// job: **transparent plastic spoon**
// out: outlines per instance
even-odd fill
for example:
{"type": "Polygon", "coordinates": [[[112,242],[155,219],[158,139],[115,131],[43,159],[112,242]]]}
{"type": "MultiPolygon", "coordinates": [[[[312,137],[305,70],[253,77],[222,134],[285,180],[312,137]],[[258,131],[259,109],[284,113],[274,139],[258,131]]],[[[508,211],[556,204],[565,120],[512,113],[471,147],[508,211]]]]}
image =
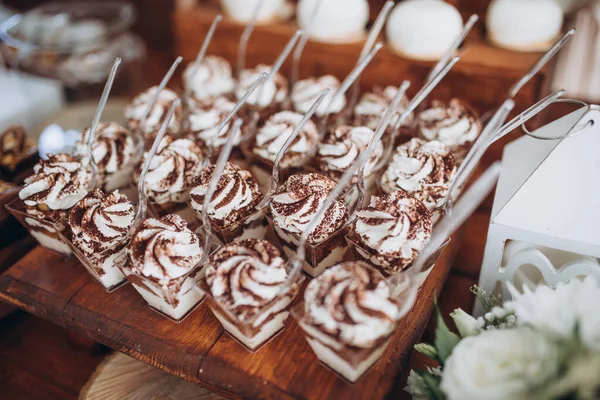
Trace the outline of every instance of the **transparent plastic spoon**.
{"type": "Polygon", "coordinates": [[[203,166],[206,166],[210,161],[212,157],[214,150],[214,144],[216,139],[226,126],[242,107],[246,103],[248,99],[257,88],[267,77],[267,73],[262,73],[252,85],[241,98],[232,110],[223,121],[219,124],[215,133],[210,139],[210,143],[208,145],[207,154],[203,162],[203,166]]]}
{"type": "Polygon", "coordinates": [[[160,94],[164,89],[170,80],[178,66],[181,62],[183,58],[180,56],[176,58],[176,59],[160,83],[147,106],[147,107],[140,121],[145,121],[148,117],[152,109],[156,103],[160,94]]]}
{"type": "Polygon", "coordinates": [[[236,73],[238,80],[240,76],[241,72],[245,67],[247,47],[257,21],[259,13],[265,1],[266,0],[259,0],[256,5],[252,17],[246,26],[240,38],[240,41],[238,46],[237,65],[237,69],[236,73]]]}
{"type": "Polygon", "coordinates": [[[331,97],[327,106],[325,114],[322,118],[319,130],[321,139],[325,135],[325,131],[328,125],[331,108],[335,99],[341,96],[344,96],[351,86],[373,59],[383,46],[383,43],[378,43],[371,50],[354,68],[342,83],[335,93],[331,97]]]}
{"type": "Polygon", "coordinates": [[[392,295],[397,298],[404,294],[402,307],[398,313],[397,318],[401,318],[409,312],[413,305],[420,286],[415,283],[419,282],[418,275],[431,266],[431,260],[435,255],[448,241],[451,235],[469,218],[485,199],[495,186],[501,171],[501,162],[496,162],[475,182],[457,203],[452,214],[444,216],[438,223],[434,229],[430,240],[419,256],[407,270],[391,276],[386,280],[392,289],[392,295]],[[409,293],[405,293],[407,288],[409,293]]]}
{"type": "Polygon", "coordinates": [[[195,60],[191,70],[191,75],[194,75],[204,59],[209,45],[215,33],[217,26],[222,20],[222,15],[218,14],[213,20],[206,36],[204,40],[201,48],[195,60]]]}
{"type": "Polygon", "coordinates": [[[300,66],[299,66],[303,51],[309,39],[310,34],[315,25],[316,19],[323,3],[327,2],[329,0],[320,0],[322,1],[317,1],[315,5],[311,14],[311,21],[308,27],[304,31],[295,49],[293,56],[293,61],[291,74],[290,79],[290,88],[293,88],[294,84],[299,80],[299,74],[300,66]]]}
{"type": "Polygon", "coordinates": [[[278,153],[273,163],[272,173],[269,190],[266,193],[257,207],[257,210],[261,210],[265,208],[276,191],[279,183],[279,175],[280,163],[283,157],[300,132],[311,118],[323,100],[329,93],[331,89],[324,89],[319,96],[302,119],[296,126],[278,153]]]}
{"type": "Polygon", "coordinates": [[[460,60],[460,56],[454,56],[434,78],[426,82],[419,92],[412,99],[407,107],[398,119],[392,130],[392,136],[390,145],[385,150],[380,165],[376,168],[380,168],[386,165],[395,147],[394,145],[400,128],[404,123],[408,117],[422,102],[447,74],[456,63],[460,60]]]}
{"type": "Polygon", "coordinates": [[[152,161],[156,155],[161,142],[167,131],[170,121],[174,114],[176,108],[180,106],[180,100],[178,99],[173,102],[161,126],[150,150],[142,166],[140,175],[139,175],[137,187],[138,193],[138,204],[134,220],[130,230],[130,234],[133,234],[146,217],[147,213],[147,204],[148,202],[145,190],[145,179],[152,161]]]}
{"type": "MultiPolygon", "coordinates": [[[[223,147],[216,162],[203,202],[201,219],[204,236],[204,251],[201,263],[208,257],[212,239],[212,230],[208,213],[209,206],[218,186],[218,183],[222,175],[238,135],[238,128],[230,131],[226,142],[223,147]]],[[[237,118],[234,123],[234,127],[240,127],[242,123],[241,119],[237,118]]]]}
{"type": "Polygon", "coordinates": [[[86,152],[83,156],[87,161],[92,171],[92,178],[90,184],[90,190],[95,187],[97,178],[97,166],[93,156],[93,149],[97,128],[111,91],[118,68],[122,62],[121,58],[116,58],[110,72],[98,105],[88,134],[85,139],[86,147],[86,152]]]}

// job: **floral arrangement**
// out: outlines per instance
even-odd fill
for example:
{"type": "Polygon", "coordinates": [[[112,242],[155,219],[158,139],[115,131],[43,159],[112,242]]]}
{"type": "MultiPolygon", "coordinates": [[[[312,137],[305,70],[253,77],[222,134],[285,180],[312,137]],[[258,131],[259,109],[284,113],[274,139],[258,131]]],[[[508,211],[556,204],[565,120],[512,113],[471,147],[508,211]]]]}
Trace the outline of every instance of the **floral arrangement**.
{"type": "Polygon", "coordinates": [[[439,362],[439,366],[422,371],[411,371],[406,389],[415,399],[481,400],[496,399],[600,399],[600,285],[592,276],[581,280],[573,280],[555,287],[539,286],[534,290],[525,288],[523,294],[510,287],[513,300],[504,302],[499,296],[489,295],[476,286],[471,289],[487,312],[483,317],[475,318],[460,309],[455,310],[451,315],[459,334],[450,331],[437,308],[437,320],[434,344],[415,344],[416,351],[439,362]]]}

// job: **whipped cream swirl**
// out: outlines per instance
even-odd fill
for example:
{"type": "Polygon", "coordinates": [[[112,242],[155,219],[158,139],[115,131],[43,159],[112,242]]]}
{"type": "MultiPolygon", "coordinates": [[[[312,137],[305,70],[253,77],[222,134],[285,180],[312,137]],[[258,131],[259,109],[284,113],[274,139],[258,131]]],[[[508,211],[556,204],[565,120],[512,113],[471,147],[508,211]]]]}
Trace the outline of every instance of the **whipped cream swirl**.
{"type": "Polygon", "coordinates": [[[330,268],[309,283],[304,293],[305,307],[305,322],[312,325],[324,333],[335,338],[344,345],[359,348],[373,348],[392,334],[397,325],[399,306],[391,296],[390,290],[380,273],[363,263],[357,262],[346,262],[330,268]]]}
{"type": "MultiPolygon", "coordinates": [[[[320,171],[334,178],[339,178],[346,170],[350,168],[362,152],[366,151],[375,134],[373,130],[367,127],[354,127],[343,125],[332,130],[326,137],[319,147],[316,159],[320,171]]],[[[383,145],[379,141],[373,151],[365,167],[364,173],[366,177],[371,173],[381,158],[383,153],[383,145]]]]}
{"type": "MultiPolygon", "coordinates": [[[[115,174],[132,167],[138,161],[136,141],[129,130],[114,122],[103,122],[98,125],[92,150],[92,154],[97,167],[98,177],[98,182],[100,186],[105,184],[108,176],[115,174]]],[[[81,136],[76,149],[76,153],[81,155],[87,153],[87,143],[85,142],[91,128],[88,128],[81,132],[81,136]]]]}
{"type": "MultiPolygon", "coordinates": [[[[220,178],[214,195],[209,204],[207,216],[222,229],[234,229],[244,222],[247,218],[255,212],[257,206],[261,199],[260,187],[249,171],[241,169],[238,165],[227,162],[220,178]]],[[[191,206],[200,217],[202,213],[204,200],[215,166],[210,164],[201,171],[190,193],[191,206]]]]}
{"type": "MultiPolygon", "coordinates": [[[[275,226],[287,233],[299,238],[307,227],[312,219],[323,205],[328,195],[336,185],[335,181],[321,174],[315,173],[292,175],[277,191],[270,203],[270,212],[275,226]]],[[[320,243],[328,238],[345,224],[348,218],[348,211],[346,203],[341,199],[337,199],[321,219],[308,238],[308,242],[312,244],[320,243]]]]}
{"type": "Polygon", "coordinates": [[[298,81],[293,87],[291,97],[294,109],[298,112],[304,114],[308,112],[311,107],[325,89],[332,89],[325,97],[317,109],[314,115],[321,116],[328,114],[326,113],[335,114],[341,112],[346,105],[346,98],[342,95],[334,96],[341,84],[337,78],[331,75],[328,75],[317,78],[310,78],[298,81]]]}
{"type": "Polygon", "coordinates": [[[426,245],[431,237],[433,227],[431,213],[423,203],[405,192],[396,191],[386,195],[372,197],[368,207],[357,212],[357,218],[354,224],[351,236],[357,239],[359,245],[374,251],[377,262],[386,274],[393,274],[409,266],[426,245]]]}
{"type": "Polygon", "coordinates": [[[409,193],[422,202],[431,210],[443,205],[445,198],[448,194],[449,186],[456,172],[456,165],[450,148],[439,141],[425,141],[421,139],[414,138],[410,142],[398,147],[387,169],[381,179],[381,187],[388,194],[398,189],[409,193]]]}
{"type": "Polygon", "coordinates": [[[133,206],[126,196],[116,191],[107,195],[97,188],[81,200],[70,210],[68,222],[72,233],[72,241],[75,246],[88,256],[95,255],[109,249],[114,249],[125,241],[134,218],[135,212],[133,206]]]}
{"type": "Polygon", "coordinates": [[[211,258],[205,272],[205,278],[211,294],[219,304],[238,317],[241,321],[245,321],[257,315],[261,309],[277,297],[288,276],[285,267],[285,263],[276,247],[264,240],[248,239],[225,246],[218,250],[211,258]]]}
{"type": "Polygon", "coordinates": [[[481,131],[482,126],[478,116],[472,109],[463,102],[457,99],[453,99],[447,104],[437,101],[433,101],[431,108],[423,111],[417,116],[417,122],[420,135],[428,140],[437,140],[453,148],[466,145],[472,142],[477,138],[481,131]]]}
{"type": "MultiPolygon", "coordinates": [[[[399,89],[394,86],[388,86],[384,88],[375,86],[371,92],[367,92],[362,95],[354,109],[354,125],[359,126],[366,126],[374,130],[376,130],[385,112],[391,104],[399,89]]],[[[392,117],[389,127],[394,127],[398,120],[401,114],[405,111],[409,104],[408,96],[404,95],[397,110],[392,117]]],[[[411,125],[414,120],[414,114],[410,113],[406,119],[404,125],[411,125]]]]}
{"type": "Polygon", "coordinates": [[[232,69],[228,61],[221,57],[212,55],[207,55],[195,70],[193,62],[188,65],[183,74],[183,82],[185,90],[197,101],[201,103],[206,103],[215,98],[233,93],[235,82],[232,73],[232,69]]]}
{"type": "Polygon", "coordinates": [[[237,135],[233,145],[239,145],[241,141],[241,129],[236,132],[230,132],[232,125],[231,121],[225,125],[223,130],[218,134],[218,127],[235,107],[235,103],[225,98],[221,97],[216,99],[212,104],[192,104],[189,108],[188,122],[189,136],[195,140],[199,140],[203,142],[205,146],[208,146],[214,138],[214,146],[218,148],[225,144],[229,135],[233,134],[237,135]]]}
{"type": "MultiPolygon", "coordinates": [[[[172,105],[179,97],[175,92],[167,88],[163,89],[160,93],[155,104],[151,109],[145,121],[141,121],[148,106],[153,96],[158,89],[158,86],[153,86],[135,97],[131,103],[125,108],[125,116],[128,121],[128,127],[133,131],[140,131],[146,139],[152,140],[167,116],[169,110],[172,105]]],[[[170,122],[168,128],[170,132],[176,134],[180,132],[183,115],[183,109],[181,105],[175,109],[173,117],[170,122]]]]}
{"type": "MultiPolygon", "coordinates": [[[[158,148],[157,153],[153,158],[150,164],[148,172],[145,179],[145,189],[149,197],[157,204],[166,204],[171,202],[178,203],[185,202],[188,191],[195,177],[200,173],[203,157],[203,153],[201,148],[191,140],[183,138],[177,139],[171,135],[165,135],[158,148]]],[[[148,153],[144,153],[144,159],[148,157],[148,153]]]]}
{"type": "Polygon", "coordinates": [[[0,136],[0,166],[7,167],[11,169],[15,167],[18,162],[32,153],[33,146],[32,142],[28,139],[25,129],[19,125],[11,125],[0,136]]]}
{"type": "MultiPolygon", "coordinates": [[[[288,93],[288,82],[281,74],[277,73],[270,80],[257,87],[257,88],[248,99],[247,104],[261,108],[283,103],[288,93]]],[[[269,74],[273,67],[262,64],[260,64],[252,69],[246,69],[242,70],[240,75],[239,84],[235,92],[237,99],[241,99],[263,72],[269,74]]]]}
{"type": "Polygon", "coordinates": [[[203,253],[199,238],[195,233],[188,229],[186,221],[176,214],[171,214],[159,219],[149,218],[144,221],[132,238],[129,249],[130,267],[134,273],[156,281],[167,286],[173,280],[182,277],[193,270],[201,260],[203,253]]]}
{"type": "Polygon", "coordinates": [[[34,168],[34,174],[25,179],[25,185],[19,193],[20,199],[24,201],[25,205],[30,207],[45,206],[52,210],[64,210],[72,208],[76,203],[87,195],[91,183],[92,175],[90,171],[82,165],[80,161],[71,155],[65,154],[59,154],[54,156],[50,156],[47,160],[41,160],[34,168]]]}
{"type": "MultiPolygon", "coordinates": [[[[302,119],[304,115],[298,113],[287,111],[282,111],[270,117],[264,125],[260,127],[256,135],[255,144],[252,150],[254,154],[267,161],[274,162],[276,157],[291,134],[302,119]]],[[[292,167],[298,167],[302,166],[307,157],[314,149],[318,145],[319,136],[316,124],[309,120],[298,134],[282,158],[280,164],[280,168],[286,169],[292,167]]]]}

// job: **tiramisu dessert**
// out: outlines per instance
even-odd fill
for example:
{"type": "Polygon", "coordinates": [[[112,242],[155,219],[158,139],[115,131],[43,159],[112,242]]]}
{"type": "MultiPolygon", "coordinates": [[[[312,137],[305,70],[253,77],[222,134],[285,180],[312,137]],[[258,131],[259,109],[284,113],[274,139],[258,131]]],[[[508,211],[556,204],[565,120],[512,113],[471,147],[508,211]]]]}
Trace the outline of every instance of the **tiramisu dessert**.
{"type": "MultiPolygon", "coordinates": [[[[243,169],[237,165],[229,162],[225,166],[224,170],[219,179],[215,193],[212,197],[207,212],[213,231],[222,243],[229,243],[236,239],[243,238],[254,238],[263,239],[266,232],[267,226],[264,213],[257,213],[257,206],[262,197],[258,184],[249,171],[243,169]]],[[[198,219],[202,219],[203,203],[216,165],[209,165],[200,172],[193,184],[190,194],[191,206],[196,213],[198,219]]]]}
{"type": "Polygon", "coordinates": [[[393,333],[397,326],[400,306],[391,295],[389,286],[379,272],[360,262],[346,262],[332,267],[309,283],[304,293],[304,302],[293,313],[304,332],[310,345],[320,361],[352,383],[359,379],[373,364],[379,360],[388,344],[393,333]]]}
{"type": "MultiPolygon", "coordinates": [[[[353,122],[354,126],[365,126],[370,128],[376,130],[381,121],[381,117],[389,107],[392,101],[398,92],[398,88],[394,86],[388,86],[384,88],[375,86],[372,90],[363,94],[354,108],[353,122]]],[[[407,96],[404,96],[397,111],[392,118],[389,125],[387,133],[391,133],[401,115],[409,105],[409,100],[407,96]]],[[[405,138],[411,134],[414,117],[412,112],[406,119],[404,124],[400,128],[398,135],[400,139],[405,138]]]]}
{"type": "Polygon", "coordinates": [[[290,272],[276,247],[263,240],[248,239],[233,243],[221,248],[210,258],[199,284],[212,310],[227,332],[250,350],[256,350],[283,328],[289,314],[289,308],[300,287],[302,279],[300,275],[287,287],[286,283],[290,272]]]}
{"type": "Polygon", "coordinates": [[[396,191],[386,195],[372,197],[369,206],[357,212],[355,220],[347,237],[354,255],[374,266],[386,276],[394,274],[406,268],[413,262],[429,241],[431,237],[433,227],[431,213],[423,203],[405,192],[401,191],[396,191]]]}
{"type": "MultiPolygon", "coordinates": [[[[158,86],[153,86],[135,97],[125,110],[125,116],[130,130],[134,132],[139,132],[147,142],[151,143],[164,119],[165,119],[172,104],[179,99],[178,94],[167,88],[163,89],[159,94],[155,103],[144,121],[140,120],[143,118],[149,104],[158,89],[158,86]]],[[[179,134],[181,129],[184,114],[182,105],[176,108],[175,113],[169,124],[169,132],[173,134],[179,134]]]]}
{"type": "Polygon", "coordinates": [[[123,271],[127,279],[149,304],[154,309],[176,321],[180,321],[201,301],[203,296],[194,287],[204,252],[199,237],[187,227],[186,221],[173,213],[160,219],[147,218],[137,230],[132,239],[129,248],[129,259],[123,271]]]}
{"type": "MultiPolygon", "coordinates": [[[[152,159],[144,183],[148,198],[157,209],[167,211],[178,204],[184,204],[187,200],[190,188],[194,180],[199,174],[202,167],[203,153],[201,147],[188,138],[177,138],[167,133],[161,141],[156,154],[152,159]]],[[[149,156],[149,152],[144,153],[144,159],[149,156]]]]}
{"type": "Polygon", "coordinates": [[[76,203],[87,195],[92,181],[92,173],[75,157],[65,154],[59,154],[40,161],[34,168],[34,174],[25,180],[25,185],[19,193],[19,199],[11,203],[9,209],[24,225],[42,246],[63,254],[70,254],[71,250],[60,237],[59,232],[64,230],[68,212],[76,203]]]}
{"type": "MultiPolygon", "coordinates": [[[[286,256],[291,257],[295,254],[300,237],[336,185],[335,181],[324,175],[315,173],[293,175],[280,187],[272,198],[269,207],[269,217],[276,233],[281,240],[286,256]]],[[[347,249],[344,237],[347,229],[343,229],[348,219],[349,212],[346,202],[342,199],[337,199],[308,237],[304,268],[305,272],[312,276],[318,276],[327,268],[342,260],[347,249]]]]}
{"type": "Polygon", "coordinates": [[[235,81],[232,74],[232,68],[228,61],[221,57],[212,55],[206,55],[197,67],[194,62],[190,63],[184,71],[183,76],[183,83],[185,92],[190,101],[188,103],[197,103],[202,106],[206,107],[214,100],[220,97],[231,97],[235,88],[235,81]]]}
{"type": "Polygon", "coordinates": [[[69,237],[75,254],[90,273],[109,291],[125,282],[125,278],[120,269],[124,266],[127,259],[128,234],[135,217],[134,207],[127,197],[117,191],[111,193],[107,195],[98,188],[81,200],[70,210],[68,220],[70,231],[69,237]]]}
{"type": "Polygon", "coordinates": [[[389,193],[400,190],[410,194],[425,204],[431,212],[442,206],[448,193],[451,182],[457,170],[453,155],[449,147],[440,141],[430,141],[414,138],[409,142],[397,148],[389,165],[381,178],[381,187],[384,192],[389,193]]]}
{"type": "Polygon", "coordinates": [[[23,168],[31,168],[37,160],[36,148],[32,140],[28,138],[25,129],[19,125],[11,125],[0,134],[0,170],[5,180],[7,175],[9,179],[14,177],[13,175],[17,173],[23,168]]]}
{"type": "Polygon", "coordinates": [[[236,135],[237,138],[233,145],[239,145],[241,140],[240,132],[231,132],[233,125],[233,120],[226,124],[221,132],[217,132],[220,125],[234,109],[237,104],[225,98],[221,97],[216,99],[211,103],[198,103],[190,104],[188,109],[187,124],[187,136],[191,139],[205,148],[213,145],[213,155],[218,157],[219,150],[225,143],[230,134],[236,135]]]}
{"type": "MultiPolygon", "coordinates": [[[[320,172],[330,177],[335,180],[339,180],[343,173],[354,163],[361,153],[366,151],[375,135],[374,131],[367,127],[354,127],[342,125],[330,130],[320,145],[315,160],[316,166],[320,172]]],[[[371,154],[371,156],[365,166],[364,173],[368,183],[364,186],[372,188],[375,184],[375,180],[369,179],[378,163],[381,159],[383,152],[383,146],[380,141],[371,154]]],[[[356,178],[352,181],[356,183],[356,178]]]]}
{"type": "MultiPolygon", "coordinates": [[[[248,99],[246,107],[247,111],[251,112],[258,111],[260,119],[264,119],[273,114],[280,111],[288,94],[288,81],[282,74],[276,73],[273,77],[257,88],[254,92],[248,99]]],[[[264,64],[260,64],[254,68],[241,70],[238,87],[236,89],[235,93],[237,100],[241,99],[256,81],[263,73],[269,74],[273,68],[264,64]]]]}
{"type": "MultiPolygon", "coordinates": [[[[261,186],[266,188],[270,183],[274,161],[293,131],[303,118],[304,114],[288,111],[282,111],[271,116],[263,125],[259,127],[250,147],[255,161],[251,167],[252,172],[261,186]]],[[[312,155],[316,149],[319,141],[319,136],[316,123],[309,120],[298,134],[283,156],[279,164],[280,178],[287,178],[290,171],[302,167],[312,155]]]]}
{"type": "Polygon", "coordinates": [[[458,164],[462,161],[466,155],[472,144],[477,138],[481,132],[482,126],[479,116],[473,109],[463,102],[457,99],[452,99],[449,103],[445,103],[438,101],[433,101],[431,107],[419,113],[416,118],[416,123],[419,136],[427,140],[436,140],[441,142],[450,147],[458,164]]]}
{"type": "Polygon", "coordinates": [[[331,90],[318,107],[313,117],[317,121],[328,114],[331,114],[330,122],[335,123],[339,122],[347,103],[345,95],[334,96],[340,87],[341,83],[337,78],[331,75],[327,75],[317,78],[313,77],[298,81],[294,84],[291,95],[292,104],[295,111],[302,114],[307,113],[311,107],[323,92],[326,88],[331,90]]]}
{"type": "MultiPolygon", "coordinates": [[[[97,186],[108,192],[127,186],[130,182],[135,167],[140,160],[141,147],[138,139],[127,129],[115,122],[101,122],[98,126],[96,130],[92,152],[95,163],[97,167],[97,186]]],[[[89,134],[89,128],[81,132],[81,138],[77,144],[76,153],[79,155],[87,154],[87,144],[85,141],[89,134]]]]}

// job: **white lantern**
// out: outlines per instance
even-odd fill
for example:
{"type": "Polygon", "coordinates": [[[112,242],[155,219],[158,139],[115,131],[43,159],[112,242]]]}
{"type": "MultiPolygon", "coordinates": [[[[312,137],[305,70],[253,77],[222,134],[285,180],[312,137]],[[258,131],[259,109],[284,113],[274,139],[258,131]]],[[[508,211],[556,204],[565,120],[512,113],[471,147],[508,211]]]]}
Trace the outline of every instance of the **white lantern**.
{"type": "MultiPolygon", "coordinates": [[[[509,299],[508,284],[514,284],[518,289],[524,284],[531,286],[541,283],[552,285],[586,275],[594,275],[600,279],[600,158],[600,106],[586,106],[541,128],[529,135],[509,143],[504,150],[501,175],[497,186],[479,285],[488,292],[500,292],[505,299],[509,299]]],[[[477,305],[475,313],[480,314],[483,310],[477,305]]]]}

